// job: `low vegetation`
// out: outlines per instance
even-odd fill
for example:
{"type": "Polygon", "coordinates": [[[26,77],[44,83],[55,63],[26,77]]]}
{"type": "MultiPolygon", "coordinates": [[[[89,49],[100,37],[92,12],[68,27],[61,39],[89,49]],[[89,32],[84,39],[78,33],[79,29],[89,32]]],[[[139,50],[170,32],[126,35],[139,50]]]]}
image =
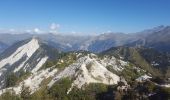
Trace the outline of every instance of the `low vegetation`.
{"type": "Polygon", "coordinates": [[[29,76],[31,73],[27,71],[28,72],[26,72],[22,70],[17,73],[18,74],[12,73],[8,74],[5,81],[6,83],[6,88],[9,87],[10,87],[14,86],[18,84],[29,76]]]}
{"type": "Polygon", "coordinates": [[[39,90],[32,94],[30,92],[28,87],[24,87],[24,84],[21,91],[21,95],[17,95],[13,92],[7,92],[0,96],[0,100],[158,100],[166,100],[170,99],[170,88],[164,88],[156,85],[152,82],[151,81],[147,81],[140,83],[133,81],[130,82],[130,87],[125,90],[122,91],[117,88],[118,86],[122,86],[121,84],[115,85],[106,85],[99,83],[95,83],[97,84],[92,83],[88,85],[86,85],[80,89],[73,87],[73,89],[67,95],[67,93],[71,86],[72,80],[73,79],[67,78],[63,78],[57,82],[50,88],[46,87],[46,85],[43,85],[39,90]]]}

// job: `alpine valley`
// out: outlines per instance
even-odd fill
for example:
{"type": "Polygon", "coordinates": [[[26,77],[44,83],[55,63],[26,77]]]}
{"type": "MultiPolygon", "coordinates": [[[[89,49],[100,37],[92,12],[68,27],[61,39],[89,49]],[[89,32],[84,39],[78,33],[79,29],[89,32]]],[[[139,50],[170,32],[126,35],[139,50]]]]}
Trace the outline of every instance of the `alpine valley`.
{"type": "Polygon", "coordinates": [[[21,34],[1,33],[0,34],[0,100],[24,100],[169,100],[170,98],[170,26],[159,26],[154,28],[135,33],[131,33],[127,34],[123,33],[106,33],[99,35],[86,36],[64,35],[50,33],[44,34],[37,34],[25,33],[21,34]]]}

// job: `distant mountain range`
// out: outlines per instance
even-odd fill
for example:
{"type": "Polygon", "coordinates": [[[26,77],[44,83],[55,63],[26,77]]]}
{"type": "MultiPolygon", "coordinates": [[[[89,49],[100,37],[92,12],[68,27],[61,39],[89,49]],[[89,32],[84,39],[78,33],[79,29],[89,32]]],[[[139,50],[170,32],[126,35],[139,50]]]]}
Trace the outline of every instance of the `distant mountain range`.
{"type": "Polygon", "coordinates": [[[4,51],[6,48],[7,50],[8,45],[4,44],[6,43],[0,42],[0,53],[4,51]]]}
{"type": "Polygon", "coordinates": [[[0,49],[2,53],[0,55],[0,97],[11,97],[6,94],[10,91],[11,95],[20,98],[25,98],[21,95],[27,96],[26,98],[35,98],[32,100],[38,100],[44,98],[52,100],[59,98],[59,100],[63,100],[63,98],[76,99],[94,100],[98,98],[105,100],[111,99],[114,97],[118,96],[117,92],[124,93],[119,95],[130,98],[129,95],[135,94],[136,98],[149,98],[156,94],[162,95],[162,89],[170,87],[169,83],[170,73],[170,53],[169,49],[170,35],[170,27],[160,26],[156,28],[132,34],[116,33],[107,33],[96,36],[68,36],[49,34],[0,34],[0,49]],[[143,88],[143,84],[147,84],[147,86],[143,88]],[[127,94],[133,92],[132,94],[127,94]]]}
{"type": "Polygon", "coordinates": [[[167,52],[169,52],[170,50],[170,44],[169,46],[170,38],[169,40],[170,34],[170,26],[159,26],[152,29],[150,29],[143,31],[135,33],[131,33],[127,34],[123,33],[105,33],[100,35],[94,36],[83,36],[69,35],[51,34],[53,33],[45,34],[33,34],[29,33],[21,34],[9,34],[11,33],[5,34],[0,34],[0,41],[1,53],[5,48],[10,46],[16,42],[23,40],[28,39],[34,36],[46,41],[51,45],[56,48],[63,51],[85,50],[87,50],[93,52],[101,52],[108,49],[112,47],[122,46],[126,45],[127,46],[141,46],[154,48],[160,51],[167,52]]]}

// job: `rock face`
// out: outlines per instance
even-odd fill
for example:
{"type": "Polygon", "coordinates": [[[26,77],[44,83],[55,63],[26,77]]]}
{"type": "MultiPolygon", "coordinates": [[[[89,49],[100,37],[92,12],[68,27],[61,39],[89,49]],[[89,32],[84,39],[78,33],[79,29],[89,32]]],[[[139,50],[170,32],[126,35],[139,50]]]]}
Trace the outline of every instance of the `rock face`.
{"type": "Polygon", "coordinates": [[[152,77],[149,76],[145,74],[146,75],[143,75],[136,79],[136,81],[141,82],[145,81],[152,78],[152,77]]]}
{"type": "Polygon", "coordinates": [[[77,86],[75,87],[81,88],[83,85],[91,83],[100,83],[109,84],[107,85],[112,84],[117,84],[120,80],[119,76],[118,76],[115,74],[106,69],[106,64],[107,66],[106,62],[104,62],[105,64],[100,63],[100,61],[98,61],[98,60],[94,58],[90,58],[90,55],[80,58],[74,63],[70,65],[61,72],[55,76],[49,84],[49,86],[52,86],[55,82],[64,77],[75,77],[77,78],[73,81],[72,86],[72,87],[77,86]]]}
{"type": "Polygon", "coordinates": [[[40,47],[38,43],[38,40],[34,39],[32,39],[32,40],[16,49],[15,51],[10,54],[9,55],[9,56],[4,57],[0,62],[0,68],[4,67],[5,66],[11,66],[16,63],[21,59],[24,58],[24,59],[21,64],[17,64],[20,65],[14,69],[14,72],[16,72],[20,70],[23,66],[30,58],[36,51],[40,47]]]}
{"type": "MultiPolygon", "coordinates": [[[[21,71],[25,71],[23,72],[29,71],[33,73],[38,71],[47,60],[52,58],[52,55],[49,54],[50,50],[53,53],[54,53],[51,47],[50,49],[49,48],[47,53],[47,51],[46,44],[42,43],[36,38],[33,38],[28,40],[22,41],[21,41],[13,45],[5,51],[4,51],[0,57],[0,84],[1,82],[0,88],[2,89],[5,85],[4,78],[5,80],[6,75],[10,74],[11,73],[19,73],[21,71]]],[[[55,52],[58,52],[58,50],[55,50],[55,52]]]]}
{"type": "MultiPolygon", "coordinates": [[[[112,58],[106,57],[105,57],[102,59],[98,58],[97,55],[93,54],[83,55],[80,53],[75,55],[80,56],[74,63],[73,63],[66,67],[62,70],[59,69],[54,66],[46,69],[43,69],[34,71],[34,69],[30,71],[33,73],[27,78],[21,82],[20,83],[19,85],[13,87],[5,88],[0,91],[0,94],[5,93],[3,92],[10,90],[14,90],[18,95],[21,91],[21,89],[23,84],[31,89],[31,93],[33,93],[38,90],[41,86],[42,81],[48,78],[53,78],[49,82],[47,86],[50,87],[54,85],[55,83],[61,79],[68,77],[72,79],[72,84],[70,88],[67,93],[69,93],[72,89],[74,87],[81,88],[85,85],[87,85],[91,83],[102,83],[108,85],[112,85],[116,84],[120,81],[120,77],[107,69],[107,66],[112,65],[113,69],[114,67],[116,71],[122,71],[118,69],[123,69],[127,64],[128,63],[121,60],[119,60],[120,64],[121,65],[116,65],[116,63],[115,63],[117,59],[113,57],[112,58]]],[[[38,65],[37,63],[36,67],[38,65]]]]}

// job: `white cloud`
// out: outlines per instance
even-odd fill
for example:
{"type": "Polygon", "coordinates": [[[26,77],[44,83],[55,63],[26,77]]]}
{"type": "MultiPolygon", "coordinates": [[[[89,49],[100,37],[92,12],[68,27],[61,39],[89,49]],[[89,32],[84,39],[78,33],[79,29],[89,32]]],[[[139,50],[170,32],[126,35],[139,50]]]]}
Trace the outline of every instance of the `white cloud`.
{"type": "Polygon", "coordinates": [[[72,31],[71,34],[76,34],[78,32],[72,31]]]}
{"type": "Polygon", "coordinates": [[[10,32],[15,32],[15,29],[9,29],[10,32]]]}
{"type": "Polygon", "coordinates": [[[28,33],[41,34],[45,33],[45,31],[40,29],[41,28],[36,27],[36,28],[24,30],[24,32],[28,33]]]}
{"type": "Polygon", "coordinates": [[[31,30],[25,30],[25,32],[30,33],[33,31],[31,30]]]}
{"type": "Polygon", "coordinates": [[[50,29],[53,30],[58,30],[60,28],[60,24],[53,23],[50,25],[50,29]]]}
{"type": "Polygon", "coordinates": [[[52,23],[49,28],[50,28],[50,32],[53,33],[57,34],[60,27],[60,24],[52,23]]]}
{"type": "Polygon", "coordinates": [[[109,30],[108,29],[107,33],[111,33],[113,31],[109,30]]]}
{"type": "Polygon", "coordinates": [[[33,32],[37,33],[41,33],[41,30],[38,28],[34,28],[33,32]]]}

